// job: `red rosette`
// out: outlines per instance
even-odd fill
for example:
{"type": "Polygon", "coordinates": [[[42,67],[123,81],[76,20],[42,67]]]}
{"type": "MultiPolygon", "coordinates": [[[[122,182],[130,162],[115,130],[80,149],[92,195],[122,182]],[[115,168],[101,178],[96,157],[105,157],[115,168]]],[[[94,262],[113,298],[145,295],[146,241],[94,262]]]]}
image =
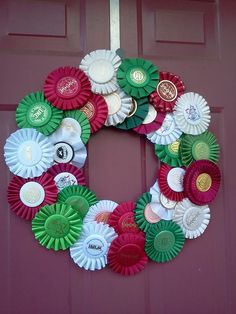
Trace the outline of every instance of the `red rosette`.
{"type": "Polygon", "coordinates": [[[190,199],[191,202],[199,206],[207,204],[214,200],[219,189],[221,178],[220,170],[218,166],[214,162],[207,160],[199,160],[194,162],[187,168],[186,173],[184,177],[184,188],[186,196],[190,199]]]}
{"type": "Polygon", "coordinates": [[[52,204],[56,202],[57,198],[57,188],[51,175],[47,173],[45,173],[39,177],[31,179],[26,179],[16,176],[14,176],[9,184],[7,194],[8,201],[11,209],[19,216],[27,220],[32,220],[41,207],[47,204],[52,204]]]}
{"type": "Polygon", "coordinates": [[[178,202],[182,200],[185,196],[183,183],[183,179],[185,174],[185,169],[182,167],[170,167],[169,165],[162,163],[160,169],[159,168],[158,180],[159,186],[161,193],[169,199],[178,202]]]}
{"type": "Polygon", "coordinates": [[[140,134],[147,134],[155,131],[159,129],[162,125],[166,115],[165,113],[157,113],[155,120],[148,124],[142,124],[132,129],[136,132],[140,134]]]}
{"type": "Polygon", "coordinates": [[[155,107],[158,112],[172,112],[176,102],[177,98],[181,96],[184,92],[185,91],[185,87],[182,81],[179,76],[176,75],[169,72],[160,72],[160,78],[159,82],[155,91],[149,95],[149,100],[151,104],[155,107]]]}
{"type": "Polygon", "coordinates": [[[108,219],[108,224],[115,229],[115,230],[118,234],[127,233],[139,233],[140,231],[135,221],[134,216],[134,209],[136,205],[134,202],[130,201],[128,202],[124,202],[118,205],[110,215],[108,219]]]}
{"type": "Polygon", "coordinates": [[[136,234],[130,233],[123,233],[116,238],[111,244],[108,253],[108,266],[114,271],[121,274],[126,276],[133,275],[143,270],[148,260],[148,259],[144,250],[145,243],[145,239],[144,235],[140,233],[136,234]]]}
{"type": "Polygon", "coordinates": [[[51,168],[48,169],[47,173],[48,173],[53,176],[56,185],[59,191],[68,186],[75,185],[80,185],[85,186],[86,184],[85,178],[83,173],[82,170],[73,165],[69,163],[61,163],[53,165],[51,168]]]}
{"type": "Polygon", "coordinates": [[[91,128],[91,132],[94,133],[100,129],[104,124],[107,118],[108,112],[108,107],[104,97],[98,94],[91,93],[90,97],[87,102],[80,110],[81,111],[85,114],[88,119],[90,123],[91,128]]]}
{"type": "Polygon", "coordinates": [[[44,88],[44,92],[45,96],[50,103],[54,106],[60,109],[64,110],[68,110],[77,109],[85,105],[89,98],[91,93],[91,85],[89,80],[85,73],[79,69],[72,67],[67,66],[58,68],[50,73],[47,77],[45,81],[44,88]]]}

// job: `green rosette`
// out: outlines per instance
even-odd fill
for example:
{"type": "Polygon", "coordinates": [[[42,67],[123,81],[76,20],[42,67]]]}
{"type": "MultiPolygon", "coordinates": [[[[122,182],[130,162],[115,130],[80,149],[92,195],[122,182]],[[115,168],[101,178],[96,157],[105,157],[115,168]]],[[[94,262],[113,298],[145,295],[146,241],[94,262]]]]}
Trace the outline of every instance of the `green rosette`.
{"type": "Polygon", "coordinates": [[[147,232],[151,225],[156,224],[159,220],[160,222],[160,217],[159,217],[153,212],[152,211],[150,206],[149,203],[151,203],[152,195],[148,192],[146,192],[137,200],[135,210],[134,208],[135,217],[135,221],[139,228],[145,232],[147,232]]]}
{"type": "Polygon", "coordinates": [[[64,203],[72,206],[72,208],[76,210],[79,214],[82,219],[84,218],[88,211],[90,206],[94,205],[97,201],[97,197],[96,196],[91,190],[86,187],[78,185],[74,185],[72,186],[68,186],[58,193],[58,203],[64,203]]]}
{"type": "Polygon", "coordinates": [[[71,206],[64,204],[55,203],[55,204],[43,206],[38,213],[37,213],[32,221],[32,230],[36,238],[40,244],[48,249],[52,249],[56,251],[61,250],[65,250],[72,246],[78,239],[80,235],[82,228],[82,220],[76,211],[71,206]]]}
{"type": "Polygon", "coordinates": [[[154,144],[155,154],[162,162],[167,164],[173,167],[179,167],[183,165],[181,156],[180,151],[180,146],[181,138],[180,138],[175,141],[171,143],[168,145],[162,145],[154,144]]]}
{"type": "Polygon", "coordinates": [[[123,89],[125,93],[137,99],[148,96],[152,92],[154,91],[157,86],[159,79],[159,73],[157,67],[151,62],[147,60],[140,58],[131,58],[129,59],[124,59],[118,69],[117,74],[117,79],[119,86],[123,89]]]}
{"type": "Polygon", "coordinates": [[[127,130],[132,129],[140,125],[144,120],[148,113],[149,105],[148,98],[146,97],[138,99],[133,99],[133,107],[130,113],[126,119],[121,124],[117,124],[116,127],[120,129],[127,130]]]}
{"type": "Polygon", "coordinates": [[[220,148],[215,137],[211,132],[207,131],[199,135],[196,135],[184,134],[181,141],[180,147],[180,151],[182,159],[183,165],[188,166],[194,161],[203,159],[208,160],[209,160],[216,163],[218,161],[219,157],[220,148]]]}
{"type": "Polygon", "coordinates": [[[88,141],[90,137],[91,133],[91,129],[89,121],[85,114],[82,111],[78,110],[67,110],[69,111],[64,111],[64,118],[70,118],[76,120],[79,124],[81,128],[81,139],[84,144],[86,144],[88,141]]]}
{"type": "Polygon", "coordinates": [[[16,122],[19,128],[33,128],[47,136],[54,132],[59,126],[63,117],[63,111],[58,109],[50,104],[44,96],[43,92],[39,91],[35,93],[31,93],[25,96],[20,102],[16,110],[16,122]]]}
{"type": "Polygon", "coordinates": [[[146,238],[145,249],[147,256],[152,260],[158,263],[163,263],[169,261],[177,256],[183,247],[185,240],[184,234],[179,225],[172,221],[161,220],[161,221],[154,225],[150,227],[146,234],[146,238]]]}

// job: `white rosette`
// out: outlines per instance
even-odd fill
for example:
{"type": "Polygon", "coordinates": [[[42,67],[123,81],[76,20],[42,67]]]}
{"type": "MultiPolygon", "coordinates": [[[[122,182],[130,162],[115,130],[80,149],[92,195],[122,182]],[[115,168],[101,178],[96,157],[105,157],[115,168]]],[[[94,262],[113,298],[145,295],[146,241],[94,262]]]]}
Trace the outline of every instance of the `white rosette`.
{"type": "Polygon", "coordinates": [[[32,128],[23,128],[11,134],[9,138],[6,141],[4,148],[4,155],[6,163],[12,173],[21,177],[26,178],[31,178],[40,176],[43,172],[47,170],[53,163],[53,157],[54,151],[53,146],[47,137],[41,133],[32,128]]]}
{"type": "Polygon", "coordinates": [[[206,101],[202,96],[194,92],[190,92],[185,94],[178,98],[176,104],[174,114],[175,119],[178,126],[184,133],[188,134],[197,135],[205,132],[208,128],[211,118],[210,113],[210,109],[206,101]]]}
{"type": "Polygon", "coordinates": [[[117,236],[113,228],[105,224],[101,223],[94,222],[90,222],[83,225],[83,229],[81,235],[79,239],[70,249],[70,253],[71,257],[78,266],[87,270],[99,270],[105,267],[107,263],[107,255],[109,247],[111,243],[117,236]]]}
{"type": "Polygon", "coordinates": [[[105,123],[106,126],[114,126],[121,123],[128,117],[133,105],[132,100],[132,98],[128,96],[119,88],[117,91],[111,94],[103,96],[108,106],[108,115],[106,120],[105,123]]]}
{"type": "Polygon", "coordinates": [[[108,218],[109,216],[118,205],[116,202],[109,200],[100,200],[100,201],[90,207],[88,212],[85,217],[83,221],[85,223],[92,222],[97,221],[95,222],[100,222],[107,223],[108,218]]]}
{"type": "Polygon", "coordinates": [[[167,208],[161,203],[160,199],[162,194],[161,193],[157,181],[150,189],[149,191],[151,195],[151,201],[150,205],[152,209],[152,211],[162,219],[167,220],[171,220],[174,211],[173,208],[167,208]]]}
{"type": "Polygon", "coordinates": [[[153,132],[147,134],[147,137],[152,143],[162,145],[167,145],[175,141],[176,140],[182,135],[182,131],[178,128],[173,115],[172,113],[168,113],[165,118],[161,127],[157,130],[153,132]]]}
{"type": "MultiPolygon", "coordinates": [[[[56,131],[49,136],[49,140],[54,144],[54,161],[57,163],[71,163],[80,168],[83,167],[87,157],[87,150],[80,137],[80,133],[77,134],[73,131],[67,129],[63,127],[59,127],[56,131]]],[[[76,122],[76,120],[72,119],[76,122]]]]}
{"type": "Polygon", "coordinates": [[[203,234],[209,223],[210,217],[210,209],[208,205],[200,206],[193,204],[187,197],[180,202],[176,205],[175,210],[173,214],[173,221],[174,221],[180,226],[184,233],[185,237],[191,239],[196,238],[203,234]]]}
{"type": "Polygon", "coordinates": [[[114,52],[110,50],[95,50],[85,56],[82,60],[80,65],[80,69],[84,71],[88,77],[91,83],[91,88],[94,93],[103,94],[109,94],[117,90],[118,84],[116,78],[116,72],[121,63],[120,57],[114,52]]]}

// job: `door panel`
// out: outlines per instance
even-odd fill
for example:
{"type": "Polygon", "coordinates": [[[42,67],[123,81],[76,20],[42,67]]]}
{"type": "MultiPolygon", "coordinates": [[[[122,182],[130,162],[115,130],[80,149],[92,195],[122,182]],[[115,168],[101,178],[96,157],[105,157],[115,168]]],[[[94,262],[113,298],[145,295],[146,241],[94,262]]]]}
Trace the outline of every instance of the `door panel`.
{"type": "MultiPolygon", "coordinates": [[[[236,7],[235,1],[138,0],[120,0],[121,45],[128,57],[141,57],[149,59],[161,69],[181,75],[188,91],[194,91],[203,95],[211,106],[212,118],[210,129],[217,137],[221,146],[221,158],[220,165],[223,175],[221,188],[216,199],[211,205],[211,222],[203,237],[187,242],[182,253],[170,263],[161,265],[149,262],[144,271],[133,277],[125,278],[105,269],[96,273],[83,271],[71,261],[68,251],[57,253],[45,250],[33,238],[30,224],[20,219],[10,211],[6,198],[6,189],[11,177],[1,153],[0,158],[1,172],[0,199],[1,205],[0,216],[1,266],[0,277],[1,313],[6,314],[55,314],[102,314],[113,313],[168,314],[172,313],[231,314],[236,312],[235,242],[235,165],[232,161],[236,159],[234,137],[235,89],[236,51],[234,34],[236,7]]],[[[8,135],[17,129],[14,118],[17,103],[28,93],[42,89],[44,77],[52,70],[63,65],[77,66],[86,53],[96,49],[109,48],[109,1],[63,0],[27,0],[21,1],[8,0],[0,2],[0,118],[0,143],[1,151],[8,135]]],[[[118,202],[136,199],[154,183],[159,164],[153,153],[153,145],[135,133],[105,127],[90,139],[88,146],[89,157],[85,169],[86,178],[90,188],[96,193],[99,199],[110,199],[118,202]]]]}

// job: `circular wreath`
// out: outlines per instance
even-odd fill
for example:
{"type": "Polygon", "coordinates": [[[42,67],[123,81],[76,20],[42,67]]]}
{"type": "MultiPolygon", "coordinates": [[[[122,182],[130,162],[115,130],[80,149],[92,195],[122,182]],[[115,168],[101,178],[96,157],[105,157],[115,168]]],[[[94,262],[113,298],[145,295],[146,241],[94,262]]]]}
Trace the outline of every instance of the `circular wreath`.
{"type": "Polygon", "coordinates": [[[20,101],[16,111],[16,122],[20,129],[10,135],[4,147],[4,153],[6,164],[14,175],[8,187],[8,199],[10,207],[15,214],[24,219],[32,220],[32,231],[37,241],[47,249],[60,250],[68,250],[75,263],[86,270],[100,270],[107,265],[112,270],[123,275],[133,275],[144,269],[148,259],[158,263],[168,262],[179,254],[186,241],[199,237],[207,228],[210,218],[210,209],[208,204],[215,198],[219,188],[221,176],[217,164],[219,157],[219,145],[214,135],[207,130],[210,122],[210,109],[205,99],[199,94],[192,92],[185,93],[185,87],[180,77],[170,72],[160,72],[152,62],[139,58],[129,58],[121,59],[117,53],[109,50],[96,50],[85,56],[78,67],[61,67],[51,72],[45,80],[44,91],[37,91],[26,96],[20,101]],[[91,136],[104,126],[136,131],[152,142],[154,153],[161,162],[160,170],[152,187],[135,201],[131,200],[119,204],[111,200],[98,200],[95,193],[87,187],[82,169],[87,157],[86,144],[91,136]]]}

